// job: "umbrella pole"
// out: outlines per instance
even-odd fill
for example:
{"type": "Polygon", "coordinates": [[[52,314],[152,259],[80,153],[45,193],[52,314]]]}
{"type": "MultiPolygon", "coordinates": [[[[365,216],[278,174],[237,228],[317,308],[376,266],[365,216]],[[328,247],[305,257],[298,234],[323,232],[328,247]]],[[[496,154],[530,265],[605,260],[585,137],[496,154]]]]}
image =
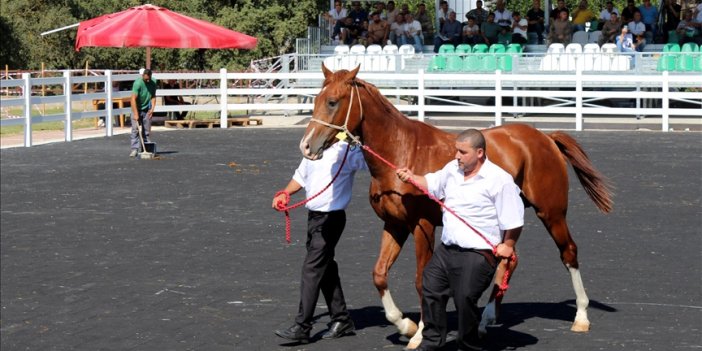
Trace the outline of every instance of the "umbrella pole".
{"type": "Polygon", "coordinates": [[[151,68],[151,47],[146,47],[146,68],[149,69],[151,68]]]}

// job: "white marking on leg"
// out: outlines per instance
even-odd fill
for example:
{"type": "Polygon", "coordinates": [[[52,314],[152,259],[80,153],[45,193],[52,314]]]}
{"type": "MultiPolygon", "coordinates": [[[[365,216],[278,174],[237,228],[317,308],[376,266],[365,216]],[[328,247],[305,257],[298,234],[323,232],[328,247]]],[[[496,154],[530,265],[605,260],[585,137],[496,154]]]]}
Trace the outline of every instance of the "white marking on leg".
{"type": "Polygon", "coordinates": [[[420,320],[419,325],[418,323],[418,328],[415,334],[410,340],[407,346],[408,351],[409,350],[416,349],[421,344],[423,327],[424,327],[423,321],[420,320]]]}
{"type": "Polygon", "coordinates": [[[589,329],[590,323],[587,316],[587,308],[589,304],[589,300],[586,294],[579,269],[571,267],[568,267],[572,280],[573,287],[576,295],[576,304],[577,310],[574,322],[571,330],[579,332],[588,331],[589,329]]]}
{"type": "Polygon", "coordinates": [[[402,318],[403,316],[402,312],[398,309],[394,302],[390,293],[389,289],[385,289],[382,296],[381,300],[385,311],[386,319],[397,327],[400,334],[410,336],[415,335],[417,327],[415,323],[408,318],[402,318]]]}
{"type": "Polygon", "coordinates": [[[492,300],[485,306],[479,326],[478,333],[482,336],[487,334],[487,326],[492,325],[496,323],[496,311],[495,302],[496,301],[492,300]]]}

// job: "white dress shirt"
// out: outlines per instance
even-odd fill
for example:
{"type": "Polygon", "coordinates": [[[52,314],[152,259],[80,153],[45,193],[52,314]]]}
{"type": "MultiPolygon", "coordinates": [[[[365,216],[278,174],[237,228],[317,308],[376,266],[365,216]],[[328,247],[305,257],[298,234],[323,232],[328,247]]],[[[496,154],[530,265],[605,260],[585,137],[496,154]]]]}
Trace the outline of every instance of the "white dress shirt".
{"type": "MultiPolygon", "coordinates": [[[[324,151],[321,159],[312,161],[304,157],[292,178],[305,189],[307,199],[321,191],[331,181],[341,165],[348,144],[344,142],[337,142],[324,151]]],[[[354,175],[357,170],[367,170],[367,166],[359,147],[352,147],[341,172],[332,185],[325,191],[314,199],[306,203],[306,208],[313,211],[327,212],[345,209],[350,202],[354,175]]]]}
{"type": "MultiPolygon", "coordinates": [[[[502,243],[502,231],[523,226],[524,220],[524,206],[520,196],[520,190],[509,174],[498,166],[486,159],[477,174],[468,180],[464,180],[464,172],[459,168],[457,160],[450,161],[442,170],[425,175],[429,192],[440,199],[444,199],[445,205],[456,213],[478,231],[494,245],[502,243]]],[[[463,248],[471,249],[493,249],[482,238],[452,214],[447,211],[443,210],[443,221],[442,242],[447,245],[457,245],[463,248]]]]}

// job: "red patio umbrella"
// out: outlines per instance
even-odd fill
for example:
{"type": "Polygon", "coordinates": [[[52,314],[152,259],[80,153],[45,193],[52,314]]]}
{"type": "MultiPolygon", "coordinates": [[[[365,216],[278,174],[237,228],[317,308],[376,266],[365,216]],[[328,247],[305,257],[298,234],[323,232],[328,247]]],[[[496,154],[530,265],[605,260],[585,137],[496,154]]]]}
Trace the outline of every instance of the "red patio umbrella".
{"type": "Polygon", "coordinates": [[[150,47],[169,48],[239,49],[253,49],[257,43],[256,38],[204,21],[192,18],[169,10],[165,8],[148,4],[140,6],[133,7],[123,11],[94,18],[80,23],[76,37],[75,48],[77,52],[82,47],[147,47],[147,62],[146,67],[150,68],[150,47]]]}

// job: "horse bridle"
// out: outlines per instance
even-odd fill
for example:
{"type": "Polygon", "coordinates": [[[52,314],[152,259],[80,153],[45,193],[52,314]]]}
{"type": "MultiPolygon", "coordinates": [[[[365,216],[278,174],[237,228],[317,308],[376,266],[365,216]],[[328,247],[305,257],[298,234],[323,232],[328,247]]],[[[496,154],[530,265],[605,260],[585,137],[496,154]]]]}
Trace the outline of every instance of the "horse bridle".
{"type": "Polygon", "coordinates": [[[348,138],[352,139],[351,143],[361,145],[360,138],[352,134],[348,127],[349,118],[354,99],[354,95],[358,96],[357,97],[360,110],[360,114],[359,121],[363,121],[363,107],[358,89],[358,84],[354,81],[351,85],[351,95],[350,100],[345,119],[344,124],[341,126],[326,122],[316,118],[312,117],[309,122],[315,122],[324,126],[340,131],[336,137],[342,141],[348,138]]]}

